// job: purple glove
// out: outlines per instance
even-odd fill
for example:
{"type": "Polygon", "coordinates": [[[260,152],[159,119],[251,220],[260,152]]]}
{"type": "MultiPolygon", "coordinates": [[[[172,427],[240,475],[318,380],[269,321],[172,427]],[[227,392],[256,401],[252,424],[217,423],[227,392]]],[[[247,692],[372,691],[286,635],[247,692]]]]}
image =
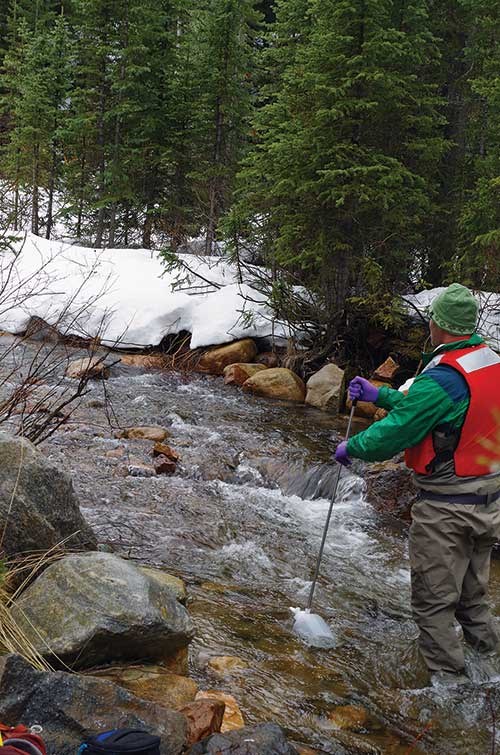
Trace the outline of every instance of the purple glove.
{"type": "Polygon", "coordinates": [[[376,403],[379,393],[379,389],[373,385],[366,379],[359,376],[357,376],[352,380],[350,381],[348,389],[350,400],[359,400],[376,403]]]}
{"type": "Polygon", "coordinates": [[[348,466],[351,464],[351,460],[347,452],[347,441],[342,441],[337,447],[335,453],[335,460],[344,466],[348,466]]]}

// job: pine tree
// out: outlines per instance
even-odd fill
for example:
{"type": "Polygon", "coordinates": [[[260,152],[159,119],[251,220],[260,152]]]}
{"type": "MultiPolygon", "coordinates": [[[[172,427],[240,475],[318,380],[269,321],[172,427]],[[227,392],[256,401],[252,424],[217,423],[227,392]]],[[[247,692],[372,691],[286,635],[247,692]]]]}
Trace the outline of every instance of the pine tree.
{"type": "Polygon", "coordinates": [[[279,265],[298,274],[305,283],[321,293],[329,318],[330,337],[335,333],[352,285],[363,286],[362,270],[382,269],[388,288],[407,281],[417,251],[423,247],[424,229],[432,210],[432,198],[436,165],[447,146],[442,136],[441,104],[429,79],[429,70],[439,57],[428,24],[425,0],[296,0],[277,3],[277,26],[270,38],[270,58],[279,74],[279,87],[270,93],[257,119],[258,142],[241,176],[243,186],[241,202],[248,207],[252,226],[264,224],[263,234],[270,254],[279,265]]]}
{"type": "Polygon", "coordinates": [[[500,17],[498,3],[491,0],[463,0],[463,4],[475,19],[466,52],[466,59],[469,66],[470,103],[466,173],[469,182],[460,218],[460,257],[456,271],[464,281],[475,286],[497,291],[500,281],[500,49],[498,35],[500,17]]]}
{"type": "Polygon", "coordinates": [[[19,188],[28,189],[31,195],[31,231],[37,235],[41,229],[40,205],[42,189],[48,187],[48,216],[46,224],[46,235],[50,237],[55,184],[59,175],[62,158],[59,146],[62,123],[63,110],[69,90],[68,31],[64,18],[60,16],[52,27],[47,26],[36,31],[30,29],[27,21],[22,16],[13,32],[11,47],[5,56],[3,81],[5,89],[2,104],[9,116],[10,123],[9,140],[4,149],[4,170],[15,188],[14,226],[17,226],[19,188]]]}
{"type": "Polygon", "coordinates": [[[255,52],[254,39],[260,23],[260,16],[255,9],[256,0],[208,0],[205,6],[196,13],[191,32],[198,41],[195,64],[200,98],[195,105],[194,129],[197,139],[196,169],[191,175],[195,192],[199,198],[198,211],[200,224],[205,230],[205,252],[211,254],[216,237],[219,219],[230,204],[235,173],[244,149],[249,128],[249,120],[252,109],[252,80],[255,64],[255,52]]]}

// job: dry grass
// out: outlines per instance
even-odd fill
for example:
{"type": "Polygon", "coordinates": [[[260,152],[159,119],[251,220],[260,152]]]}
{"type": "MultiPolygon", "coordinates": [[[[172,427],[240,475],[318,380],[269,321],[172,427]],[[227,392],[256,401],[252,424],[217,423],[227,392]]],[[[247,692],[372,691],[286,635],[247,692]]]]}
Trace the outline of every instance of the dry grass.
{"type": "Polygon", "coordinates": [[[39,636],[42,643],[43,639],[24,612],[19,607],[17,600],[25,588],[36,576],[39,572],[62,557],[68,552],[64,550],[65,539],[47,552],[33,553],[28,556],[10,561],[0,560],[0,652],[17,654],[21,656],[34,668],[43,671],[50,671],[54,669],[34,645],[24,629],[15,619],[12,614],[13,606],[22,613],[24,621],[30,626],[33,633],[39,636]]]}

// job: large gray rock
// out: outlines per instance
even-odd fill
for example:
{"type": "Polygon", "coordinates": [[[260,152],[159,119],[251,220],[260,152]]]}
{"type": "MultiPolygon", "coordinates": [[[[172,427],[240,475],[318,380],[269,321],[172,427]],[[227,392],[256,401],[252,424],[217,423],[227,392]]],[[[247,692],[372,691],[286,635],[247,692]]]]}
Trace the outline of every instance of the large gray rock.
{"type": "Polygon", "coordinates": [[[182,751],[187,735],[187,723],[184,716],[161,706],[141,699],[109,681],[63,672],[46,672],[36,671],[18,656],[11,655],[0,658],[0,721],[12,725],[19,723],[27,725],[40,724],[43,728],[43,738],[47,745],[47,755],[74,755],[83,740],[94,733],[116,728],[134,728],[146,730],[161,737],[161,755],[177,755],[182,751]]]}
{"type": "Polygon", "coordinates": [[[226,753],[233,755],[298,755],[298,751],[287,741],[281,728],[275,724],[269,723],[251,727],[247,727],[224,733],[216,733],[196,744],[188,751],[188,755],[203,755],[208,754],[219,755],[226,753]]]}
{"type": "Polygon", "coordinates": [[[0,432],[0,533],[5,532],[1,548],[9,557],[32,551],[48,550],[68,537],[68,547],[81,549],[96,548],[97,542],[93,532],[82,517],[70,477],[53,465],[27,440],[0,432]]]}
{"type": "Polygon", "coordinates": [[[12,612],[15,619],[24,629],[37,649],[48,657],[54,657],[75,668],[86,668],[106,662],[122,660],[161,660],[168,657],[180,648],[187,646],[194,636],[194,626],[185,608],[177,601],[175,592],[168,586],[142,572],[131,563],[115,555],[106,553],[88,553],[68,556],[48,567],[38,579],[24,591],[12,612]]]}
{"type": "Polygon", "coordinates": [[[307,383],[306,403],[328,412],[337,414],[339,410],[339,404],[342,398],[344,382],[344,371],[332,363],[326,365],[310,377],[307,383]]]}

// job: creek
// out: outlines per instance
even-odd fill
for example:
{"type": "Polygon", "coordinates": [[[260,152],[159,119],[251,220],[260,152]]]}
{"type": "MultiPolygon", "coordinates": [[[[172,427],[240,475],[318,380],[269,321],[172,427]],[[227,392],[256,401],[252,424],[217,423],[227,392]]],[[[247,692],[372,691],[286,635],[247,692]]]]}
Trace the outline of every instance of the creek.
{"type": "MultiPolygon", "coordinates": [[[[342,420],[305,406],[265,400],[246,395],[216,378],[172,372],[156,372],[118,366],[105,383],[106,409],[102,383],[96,382],[71,420],[41,447],[50,458],[71,473],[85,515],[102,543],[119,553],[179,575],[186,581],[190,598],[188,606],[197,626],[197,636],[190,650],[190,672],[203,688],[216,687],[235,695],[247,723],[274,720],[285,728],[290,738],[326,753],[435,753],[479,755],[494,751],[492,739],[499,696],[496,684],[479,684],[465,692],[432,690],[416,650],[416,628],[410,616],[410,588],[406,526],[376,513],[364,499],[363,465],[356,465],[342,474],[313,609],[327,619],[340,641],[334,650],[311,650],[292,634],[291,606],[305,606],[334,476],[329,457],[345,427],[342,420]],[[168,442],[182,457],[175,475],[145,478],[125,476],[127,463],[150,460],[151,441],[116,439],[107,422],[110,415],[119,426],[160,425],[170,431],[168,442]],[[356,731],[340,731],[328,717],[337,706],[362,706],[368,714],[356,731]],[[221,679],[206,666],[211,655],[236,655],[249,666],[221,679]]],[[[496,612],[500,611],[500,570],[494,562],[491,591],[496,612]]]]}

